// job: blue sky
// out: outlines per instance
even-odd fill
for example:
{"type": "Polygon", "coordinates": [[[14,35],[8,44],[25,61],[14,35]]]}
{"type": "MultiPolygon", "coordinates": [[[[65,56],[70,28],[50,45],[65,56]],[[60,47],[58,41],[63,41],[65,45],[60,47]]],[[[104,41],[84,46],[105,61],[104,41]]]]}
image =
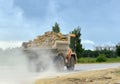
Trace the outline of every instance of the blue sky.
{"type": "Polygon", "coordinates": [[[0,47],[4,48],[5,46],[3,45],[6,45],[6,47],[14,46],[14,44],[20,46],[21,41],[27,41],[32,39],[37,36],[42,34],[46,31],[52,30],[51,29],[55,22],[58,22],[63,33],[68,33],[78,26],[80,26],[82,35],[81,37],[82,39],[82,43],[84,48],[93,48],[93,46],[100,45],[114,45],[120,42],[119,38],[120,32],[120,0],[0,0],[0,47]]]}

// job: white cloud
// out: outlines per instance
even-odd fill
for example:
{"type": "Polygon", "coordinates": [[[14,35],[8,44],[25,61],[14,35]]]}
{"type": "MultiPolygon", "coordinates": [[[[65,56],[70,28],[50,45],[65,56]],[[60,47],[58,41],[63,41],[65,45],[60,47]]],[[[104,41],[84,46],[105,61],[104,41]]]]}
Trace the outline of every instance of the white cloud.
{"type": "Polygon", "coordinates": [[[95,43],[93,41],[89,40],[84,40],[80,43],[85,44],[89,44],[94,45],[95,43]]]}
{"type": "Polygon", "coordinates": [[[21,47],[22,43],[22,41],[0,41],[0,48],[5,49],[10,48],[21,47]]]}
{"type": "Polygon", "coordinates": [[[24,17],[23,14],[24,13],[22,9],[17,6],[14,6],[14,0],[0,0],[0,31],[1,29],[0,34],[0,40],[6,40],[10,39],[12,40],[17,37],[17,39],[20,35],[21,37],[23,32],[24,35],[25,30],[24,32],[26,25],[27,27],[27,22],[26,22],[24,17]]]}
{"type": "Polygon", "coordinates": [[[94,48],[95,42],[90,40],[82,40],[82,42],[81,42],[83,46],[84,49],[89,49],[93,50],[94,48]]]}
{"type": "MultiPolygon", "coordinates": [[[[16,0],[0,0],[0,48],[4,49],[9,48],[20,47],[23,40],[28,40],[32,39],[36,36],[47,30],[49,30],[48,28],[50,27],[51,29],[51,24],[54,24],[50,22],[52,22],[55,21],[57,16],[54,18],[49,17],[50,21],[47,19],[46,18],[45,22],[41,20],[32,19],[30,18],[26,18],[24,15],[24,9],[23,9],[17,5],[14,4],[14,1],[16,0]],[[17,40],[22,40],[20,41],[15,41],[17,40]],[[51,20],[52,19],[54,20],[51,20]]],[[[51,17],[54,17],[56,11],[55,6],[56,8],[56,3],[54,2],[50,2],[48,10],[48,15],[49,13],[53,16],[51,17]]]]}
{"type": "Polygon", "coordinates": [[[116,44],[110,41],[102,43],[95,43],[94,41],[90,40],[82,40],[82,42],[81,42],[83,46],[83,48],[87,49],[91,49],[92,50],[97,46],[115,46],[116,44]]]}
{"type": "Polygon", "coordinates": [[[17,6],[14,6],[14,1],[12,0],[0,0],[1,3],[0,4],[1,8],[0,6],[0,19],[1,17],[0,21],[1,23],[0,24],[2,24],[3,29],[4,27],[7,28],[5,27],[9,28],[10,27],[11,29],[11,25],[13,28],[13,25],[18,25],[18,22],[20,25],[22,21],[23,23],[23,10],[17,6]]]}
{"type": "MultiPolygon", "coordinates": [[[[24,34],[25,36],[24,32],[26,32],[23,30],[27,30],[24,28],[27,28],[27,23],[23,15],[24,11],[19,7],[14,5],[14,0],[0,0],[0,48],[4,49],[11,48],[20,47],[22,43],[22,41],[16,41],[16,39],[20,39],[21,40],[20,38],[25,37],[24,34]]],[[[27,35],[26,36],[27,38],[27,35]]]]}
{"type": "MultiPolygon", "coordinates": [[[[101,44],[101,46],[115,46],[116,44],[110,41],[103,44],[101,44]]],[[[100,45],[100,44],[99,44],[100,45]]]]}

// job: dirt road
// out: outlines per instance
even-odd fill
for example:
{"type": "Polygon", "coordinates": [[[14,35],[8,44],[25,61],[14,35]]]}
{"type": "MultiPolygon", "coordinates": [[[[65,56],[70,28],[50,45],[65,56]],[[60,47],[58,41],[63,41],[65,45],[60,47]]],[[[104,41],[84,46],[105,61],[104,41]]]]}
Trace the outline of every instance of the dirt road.
{"type": "Polygon", "coordinates": [[[69,72],[59,73],[59,76],[58,74],[55,76],[48,76],[47,78],[37,79],[35,82],[35,84],[120,84],[119,81],[120,83],[119,79],[120,81],[120,68],[116,68],[116,67],[120,67],[120,63],[112,63],[110,64],[88,64],[76,65],[76,67],[74,72],[69,72]]]}
{"type": "MultiPolygon", "coordinates": [[[[96,72],[91,70],[98,70],[112,68],[116,67],[120,67],[120,63],[112,63],[110,64],[80,64],[76,65],[75,69],[76,70],[72,72],[68,72],[66,69],[64,72],[59,72],[59,73],[52,71],[45,72],[43,73],[44,72],[39,73],[31,72],[26,71],[25,67],[24,65],[11,67],[12,66],[0,66],[0,84],[72,84],[70,83],[75,84],[79,84],[79,81],[88,80],[88,81],[92,79],[85,79],[87,78],[91,78],[95,81],[97,81],[96,77],[95,77],[96,75],[99,79],[99,75],[101,77],[100,75],[107,73],[105,71],[103,74],[103,71],[101,72],[98,71],[95,73],[96,72]],[[68,82],[72,81],[71,82],[71,83],[68,82]],[[100,73],[97,73],[98,72],[100,73]],[[41,79],[43,80],[40,80],[41,79]]],[[[115,79],[112,75],[112,80],[115,79]]],[[[82,83],[85,84],[89,84],[91,83],[82,83]]],[[[94,84],[93,81],[91,84],[94,84]]],[[[119,74],[118,76],[120,77],[119,74]]],[[[96,84],[98,84],[97,82],[96,84]]],[[[116,75],[115,76],[116,78],[116,75]]],[[[109,81],[109,78],[108,79],[109,81]]]]}
{"type": "Polygon", "coordinates": [[[76,73],[63,76],[57,76],[53,78],[48,78],[40,79],[35,82],[35,84],[120,84],[120,68],[114,68],[110,69],[100,70],[90,71],[86,71],[81,73],[81,72],[76,73]]]}
{"type": "Polygon", "coordinates": [[[75,67],[75,71],[84,71],[97,70],[105,69],[119,67],[120,65],[120,63],[101,63],[97,64],[76,64],[75,67]]]}

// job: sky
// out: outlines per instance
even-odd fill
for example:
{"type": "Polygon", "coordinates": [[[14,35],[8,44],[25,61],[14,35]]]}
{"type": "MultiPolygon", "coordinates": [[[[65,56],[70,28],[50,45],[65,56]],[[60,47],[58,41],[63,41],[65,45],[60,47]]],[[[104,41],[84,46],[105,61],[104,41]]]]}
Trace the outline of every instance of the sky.
{"type": "Polygon", "coordinates": [[[79,26],[81,29],[81,36],[83,47],[83,48],[87,49],[91,49],[95,46],[110,45],[115,45],[120,42],[119,36],[120,34],[120,0],[0,0],[0,48],[4,48],[3,49],[11,47],[20,47],[22,42],[31,40],[35,38],[36,36],[44,34],[44,32],[52,30],[51,29],[55,22],[59,24],[62,33],[66,34],[68,33],[79,26]]]}

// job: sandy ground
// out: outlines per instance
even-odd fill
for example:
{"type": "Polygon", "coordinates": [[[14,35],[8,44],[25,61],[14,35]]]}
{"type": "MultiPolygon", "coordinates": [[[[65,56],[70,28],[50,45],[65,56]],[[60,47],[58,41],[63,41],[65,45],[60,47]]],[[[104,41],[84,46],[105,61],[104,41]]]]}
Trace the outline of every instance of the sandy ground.
{"type": "Polygon", "coordinates": [[[102,70],[90,71],[80,72],[76,73],[63,76],[59,76],[51,78],[48,78],[36,80],[35,84],[120,84],[120,67],[118,68],[114,68],[102,70]]]}

